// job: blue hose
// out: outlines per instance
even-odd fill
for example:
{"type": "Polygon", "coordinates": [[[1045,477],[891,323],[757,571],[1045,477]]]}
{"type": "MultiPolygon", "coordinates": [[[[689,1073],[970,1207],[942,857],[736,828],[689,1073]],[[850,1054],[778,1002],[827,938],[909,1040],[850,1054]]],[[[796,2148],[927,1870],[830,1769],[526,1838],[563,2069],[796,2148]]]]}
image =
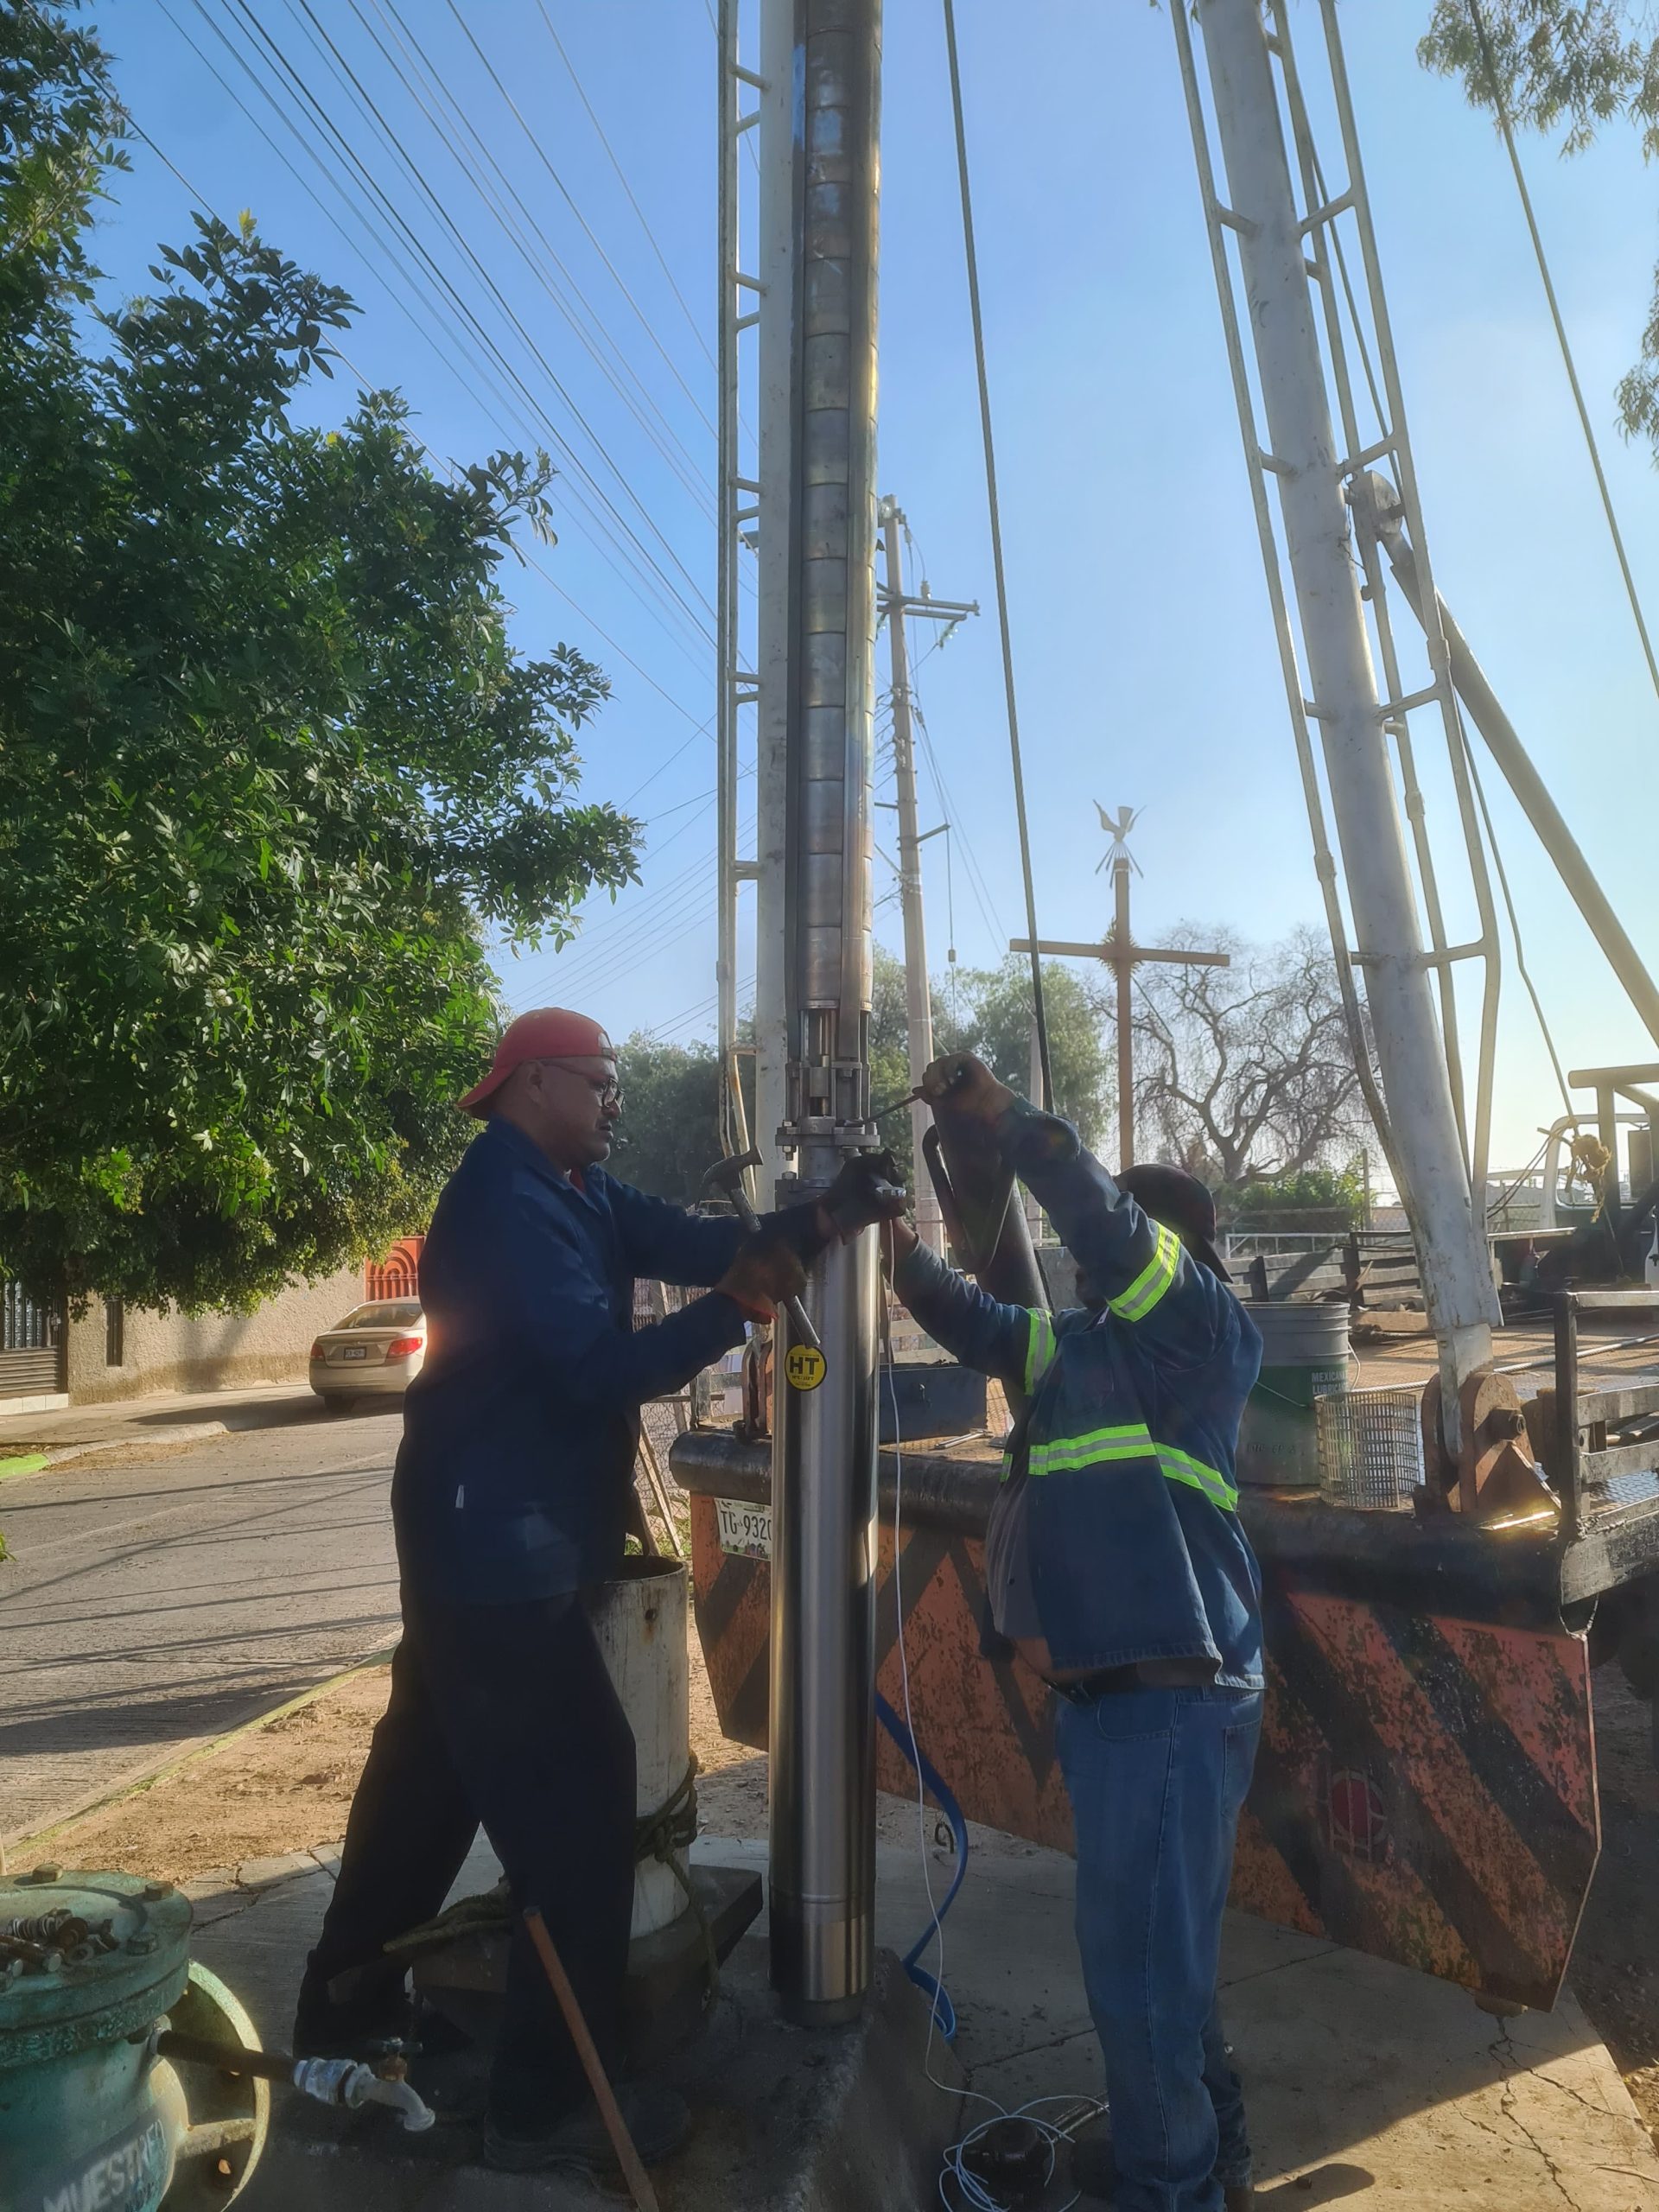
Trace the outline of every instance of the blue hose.
{"type": "Polygon", "coordinates": [[[917,1744],[912,1729],[878,1691],[875,1697],[876,1715],[940,1808],[950,1827],[957,1859],[950,1885],[930,1923],[900,1961],[909,1980],[931,1999],[934,2022],[946,2043],[955,2039],[958,2025],[951,2000],[943,1983],[921,1967],[918,1961],[938,1930],[963,1881],[967,1869],[969,1844],[964,1817],[953,1794],[917,1744]]]}

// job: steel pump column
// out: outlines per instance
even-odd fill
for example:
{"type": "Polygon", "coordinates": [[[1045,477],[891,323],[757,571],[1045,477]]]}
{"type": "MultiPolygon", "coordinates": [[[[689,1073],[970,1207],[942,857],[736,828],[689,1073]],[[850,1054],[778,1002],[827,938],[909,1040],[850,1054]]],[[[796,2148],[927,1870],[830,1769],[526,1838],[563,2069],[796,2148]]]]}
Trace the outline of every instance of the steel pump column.
{"type": "MultiPolygon", "coordinates": [[[[874,623],[876,303],[880,0],[797,0],[793,60],[794,214],[786,751],[787,810],[785,969],[789,1095],[783,1140],[798,1197],[825,1187],[848,1153],[871,1144],[868,1056],[871,988],[870,884],[874,623]]],[[[877,1243],[869,1233],[830,1250],[812,1271],[805,1301],[823,1344],[823,1369],[796,1363],[781,1316],[774,1423],[770,1723],[771,1976],[792,2018],[826,2024],[857,2012],[873,1964],[877,1243]]]]}
{"type": "Polygon", "coordinates": [[[1275,478],[1302,635],[1310,713],[1319,732],[1366,993],[1400,1171],[1421,1249],[1427,1306],[1440,1344],[1446,1407],[1454,1415],[1461,1379],[1490,1359],[1496,1303],[1481,1227],[1476,1217],[1433,1000],[1364,617],[1306,265],[1268,42],[1257,0],[1202,0],[1198,13],[1230,203],[1223,219],[1236,237],[1270,448],[1263,461],[1275,478]]]}

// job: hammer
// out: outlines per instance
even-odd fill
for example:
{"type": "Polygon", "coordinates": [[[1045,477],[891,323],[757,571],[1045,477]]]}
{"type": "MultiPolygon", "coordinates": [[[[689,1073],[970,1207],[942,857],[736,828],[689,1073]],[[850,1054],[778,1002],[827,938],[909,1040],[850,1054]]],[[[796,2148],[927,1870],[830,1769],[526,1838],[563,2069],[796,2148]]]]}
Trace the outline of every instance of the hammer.
{"type": "MultiPolygon", "coordinates": [[[[761,1152],[753,1148],[741,1154],[723,1158],[708,1171],[703,1187],[717,1189],[728,1198],[743,1227],[751,1233],[760,1231],[761,1225],[741,1180],[747,1169],[764,1164],[761,1152]]],[[[791,1296],[784,1302],[796,1340],[821,1354],[823,1344],[799,1298],[791,1296]]]]}

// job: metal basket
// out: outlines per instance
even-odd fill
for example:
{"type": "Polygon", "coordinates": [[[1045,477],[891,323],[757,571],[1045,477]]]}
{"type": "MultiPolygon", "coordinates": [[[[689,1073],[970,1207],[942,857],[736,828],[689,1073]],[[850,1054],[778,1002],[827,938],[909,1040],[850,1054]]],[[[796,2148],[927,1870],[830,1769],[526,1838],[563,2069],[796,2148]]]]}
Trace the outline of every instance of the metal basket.
{"type": "Polygon", "coordinates": [[[1414,1491],[1424,1483],[1419,1391],[1408,1388],[1377,1388],[1327,1394],[1315,1400],[1321,1496],[1331,1504],[1368,1510],[1395,1510],[1410,1506],[1414,1491]]]}

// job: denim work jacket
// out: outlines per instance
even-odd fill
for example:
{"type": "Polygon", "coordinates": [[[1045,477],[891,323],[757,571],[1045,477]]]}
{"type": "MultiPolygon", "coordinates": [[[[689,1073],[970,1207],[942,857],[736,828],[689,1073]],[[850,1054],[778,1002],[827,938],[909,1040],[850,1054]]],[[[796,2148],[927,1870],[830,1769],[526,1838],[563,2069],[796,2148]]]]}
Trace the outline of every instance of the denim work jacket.
{"type": "Polygon", "coordinates": [[[391,1496],[401,1570],[421,1596],[454,1603],[510,1603],[560,1594],[609,1575],[621,1559],[642,1402],[683,1389],[698,1371],[744,1339],[747,1317],[736,1303],[717,1292],[636,1331],[632,1310],[635,1276],[704,1287],[723,1275],[742,1235],[735,1219],[702,1218],[629,1187],[596,1166],[568,1179],[512,1123],[493,1119],[470,1147],[440,1198],[421,1259],[419,1289],[429,1330],[426,1362],[410,1388],[391,1496]]]}
{"type": "Polygon", "coordinates": [[[1057,1669],[1103,1669],[1151,1659],[1214,1659],[1220,1685],[1253,1688],[1263,1685],[1259,1569],[1237,1518],[1234,1463],[1241,1415],[1262,1362],[1259,1332],[1226,1285],[1186,1251],[1173,1231],[1152,1220],[1087,1152],[1071,1126],[1019,1102],[998,1128],[1005,1159],[1034,1194],[1085,1276],[1106,1300],[1101,1310],[1050,1313],[999,1303],[920,1245],[900,1264],[894,1287],[917,1320],[955,1357],[1028,1394],[1027,1412],[1014,1434],[988,1536],[987,1560],[1015,1552],[1028,1568],[1030,1618],[1004,1620],[993,1577],[993,1618],[1004,1633],[1043,1635],[1057,1669]]]}

